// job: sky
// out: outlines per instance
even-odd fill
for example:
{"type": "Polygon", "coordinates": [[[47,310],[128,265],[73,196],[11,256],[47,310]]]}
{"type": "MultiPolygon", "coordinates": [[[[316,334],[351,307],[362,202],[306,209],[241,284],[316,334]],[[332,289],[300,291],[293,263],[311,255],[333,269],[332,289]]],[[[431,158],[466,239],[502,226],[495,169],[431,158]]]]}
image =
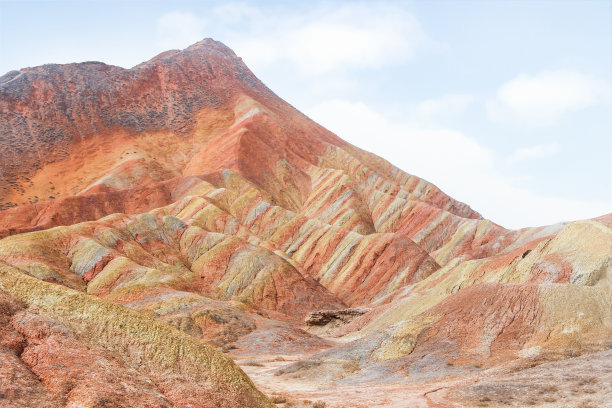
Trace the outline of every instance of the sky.
{"type": "Polygon", "coordinates": [[[446,193],[468,204],[487,218],[511,229],[593,217],[612,212],[612,0],[540,1],[518,0],[343,1],[245,1],[14,1],[0,0],[0,75],[11,70],[48,63],[63,63],[96,60],[128,68],[169,49],[182,49],[208,36],[223,42],[235,51],[264,83],[285,100],[350,143],[383,157],[402,169],[434,183],[446,193]]]}

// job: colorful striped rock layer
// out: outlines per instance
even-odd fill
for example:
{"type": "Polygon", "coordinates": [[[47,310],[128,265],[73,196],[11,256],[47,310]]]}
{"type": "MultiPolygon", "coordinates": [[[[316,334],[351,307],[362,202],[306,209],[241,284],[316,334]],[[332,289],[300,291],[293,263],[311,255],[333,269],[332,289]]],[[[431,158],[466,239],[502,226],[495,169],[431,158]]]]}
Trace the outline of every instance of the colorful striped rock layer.
{"type": "MultiPolygon", "coordinates": [[[[128,70],[95,62],[44,66],[11,71],[0,79],[0,406],[235,407],[275,406],[256,386],[280,403],[314,395],[334,406],[406,406],[383,387],[411,390],[416,406],[458,406],[489,402],[477,394],[479,380],[551,361],[570,359],[579,365],[592,360],[578,356],[612,348],[612,214],[591,220],[511,231],[483,218],[468,206],[449,197],[432,184],[346,142],[304,116],[265,87],[230,49],[208,38],[184,50],[171,50],[128,70]],[[374,396],[362,400],[349,392],[351,386],[368,383],[374,396]],[[437,388],[433,399],[431,383],[466,380],[437,388]],[[256,384],[232,361],[237,359],[256,384]]],[[[612,385],[597,388],[607,394],[612,385]]]]}

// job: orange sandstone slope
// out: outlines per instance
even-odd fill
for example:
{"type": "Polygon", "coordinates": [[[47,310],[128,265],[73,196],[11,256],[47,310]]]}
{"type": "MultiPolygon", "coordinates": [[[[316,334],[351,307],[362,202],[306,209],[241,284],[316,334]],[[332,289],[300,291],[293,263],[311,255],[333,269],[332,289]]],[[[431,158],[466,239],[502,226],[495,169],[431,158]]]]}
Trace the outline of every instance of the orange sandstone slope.
{"type": "MultiPolygon", "coordinates": [[[[612,338],[612,217],[515,231],[506,230],[440,191],[437,187],[349,144],[305,117],[266,88],[231,50],[209,38],[181,51],[168,51],[129,70],[98,63],[51,65],[8,72],[0,81],[0,279],[9,337],[21,344],[33,336],[12,316],[39,310],[43,319],[58,319],[76,348],[90,347],[116,362],[117,371],[130,366],[140,373],[132,388],[178,405],[191,403],[144,383],[166,369],[176,369],[170,377],[189,388],[195,377],[183,376],[178,368],[193,363],[182,350],[168,362],[150,350],[187,341],[209,353],[206,343],[247,355],[321,352],[278,373],[280,379],[302,377],[312,381],[388,381],[406,378],[469,375],[475,370],[538,357],[556,359],[608,347],[612,338]],[[156,333],[137,338],[149,371],[138,370],[139,350],[127,347],[144,323],[136,322],[134,330],[112,342],[109,335],[87,336],[93,317],[83,313],[84,306],[112,310],[105,324],[114,329],[118,319],[141,317],[155,323],[156,333]],[[352,321],[304,330],[303,319],[310,311],[339,309],[360,305],[366,313],[352,321]],[[341,347],[315,333],[335,336],[341,347]],[[53,308],[63,299],[73,299],[58,311],[53,308]]],[[[231,371],[237,399],[267,402],[238,371],[231,371]]],[[[54,403],[70,397],[40,375],[36,396],[54,403]]],[[[29,364],[22,346],[11,346],[3,356],[15,373],[29,364]]],[[[115,405],[129,405],[131,393],[115,405]]],[[[100,388],[101,397],[117,391],[100,388]]]]}
{"type": "Polygon", "coordinates": [[[125,407],[133,406],[160,407],[200,407],[204,408],[233,407],[274,407],[232,360],[216,349],[147,316],[62,286],[39,281],[26,275],[4,263],[0,263],[0,389],[2,395],[1,405],[12,407],[62,407],[77,406],[98,407],[102,406],[125,407]]]}
{"type": "MultiPolygon", "coordinates": [[[[49,200],[75,196],[90,197],[90,201],[111,201],[112,197],[92,195],[145,186],[163,196],[167,189],[159,183],[172,179],[193,176],[214,178],[225,169],[235,170],[264,190],[273,202],[293,211],[301,209],[308,199],[319,170],[341,166],[345,172],[350,159],[394,183],[383,187],[386,192],[408,195],[460,216],[478,218],[477,214],[463,204],[453,200],[428,183],[400,172],[378,158],[356,149],[310,120],[275,95],[259,81],[230,49],[212,40],[205,40],[182,51],[169,51],[129,70],[93,62],[64,65],[48,65],[11,72],[0,78],[0,132],[3,149],[1,168],[0,191],[3,208],[39,204],[34,210],[24,209],[23,218],[14,213],[2,216],[6,227],[31,227],[53,219],[28,220],[26,215],[43,211],[60,212],[49,200]]],[[[152,205],[170,201],[171,197],[159,197],[152,205]]],[[[367,217],[359,222],[371,229],[372,220],[367,217]]],[[[78,221],[88,217],[84,214],[75,214],[78,221]]],[[[140,211],[147,208],[125,205],[140,211]]]]}

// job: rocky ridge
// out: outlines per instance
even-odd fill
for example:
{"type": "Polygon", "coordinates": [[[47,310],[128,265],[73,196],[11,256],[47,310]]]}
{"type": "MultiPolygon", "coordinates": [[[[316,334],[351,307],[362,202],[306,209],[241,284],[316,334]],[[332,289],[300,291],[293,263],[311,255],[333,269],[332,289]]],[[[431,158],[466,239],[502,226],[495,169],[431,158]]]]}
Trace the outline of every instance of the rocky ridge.
{"type": "MultiPolygon", "coordinates": [[[[348,386],[368,382],[401,384],[475,376],[482,371],[533,360],[558,360],[606,349],[612,345],[612,215],[564,224],[511,231],[493,223],[424,180],[406,173],[377,156],[354,147],[307,118],[267,89],[228,47],[209,38],[182,51],[169,51],[129,70],[100,63],[49,65],[12,72],[0,78],[0,197],[0,261],[7,342],[2,350],[9,376],[20,375],[35,400],[53,405],[94,404],[86,396],[55,382],[47,368],[35,381],[26,351],[35,337],[45,339],[36,352],[49,361],[54,330],[32,335],[14,316],[38,314],[41,328],[53,320],[67,335],[56,340],[75,353],[89,353],[100,362],[99,375],[80,386],[95,388],[98,400],[110,399],[117,406],[130,406],[138,394],[151,398],[151,406],[179,406],[209,400],[224,406],[267,406],[271,404],[230,360],[207,343],[219,347],[236,358],[278,355],[300,356],[275,372],[279,380],[348,386]],[[197,378],[216,379],[211,362],[191,369],[194,358],[222,362],[229,374],[210,388],[196,388],[197,378]],[[102,378],[122,371],[129,388],[102,388],[102,378]],[[109,309],[104,325],[96,326],[82,308],[109,309]],[[329,320],[324,333],[304,327],[304,317],[329,320]],[[153,350],[166,345],[177,352],[168,360],[153,350]],[[173,388],[195,396],[185,401],[173,388]],[[141,318],[156,331],[143,330],[141,318]],[[120,327],[125,318],[134,326],[120,327]]],[[[82,380],[81,368],[66,364],[66,377],[82,380]]],[[[4,393],[19,402],[15,388],[4,393]]]]}

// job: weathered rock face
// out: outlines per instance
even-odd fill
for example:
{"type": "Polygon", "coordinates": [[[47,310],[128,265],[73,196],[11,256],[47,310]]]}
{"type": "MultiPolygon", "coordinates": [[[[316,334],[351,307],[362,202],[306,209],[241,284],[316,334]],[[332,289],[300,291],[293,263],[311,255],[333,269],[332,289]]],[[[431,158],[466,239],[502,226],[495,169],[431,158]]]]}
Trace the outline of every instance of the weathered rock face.
{"type": "Polygon", "coordinates": [[[334,310],[325,310],[313,312],[306,317],[305,322],[307,326],[321,326],[345,324],[366,313],[370,310],[367,309],[349,308],[350,309],[334,310]]]}
{"type": "Polygon", "coordinates": [[[240,406],[273,407],[266,397],[257,391],[246,375],[227,357],[217,350],[184,334],[141,314],[58,285],[54,285],[26,276],[20,271],[0,262],[0,317],[2,324],[0,349],[1,369],[0,392],[15,406],[115,406],[120,407],[139,406],[162,407],[233,407],[240,406]]]}
{"type": "MultiPolygon", "coordinates": [[[[86,153],[77,151],[74,145],[120,129],[129,132],[163,130],[183,135],[193,130],[196,125],[196,115],[204,109],[216,110],[226,105],[239,92],[259,94],[264,98],[270,94],[266,89],[228,48],[214,41],[204,41],[181,52],[171,51],[129,70],[97,62],[63,65],[47,65],[9,73],[0,79],[0,134],[8,149],[3,152],[4,194],[8,193],[10,187],[28,191],[29,176],[52,163],[69,159],[75,154],[86,153]],[[230,83],[238,88],[228,87],[230,83]]],[[[137,153],[125,151],[124,156],[137,153]]],[[[46,200],[47,195],[37,197],[46,200]]]]}
{"type": "MultiPolygon", "coordinates": [[[[265,87],[233,52],[219,42],[205,40],[182,51],[169,51],[129,70],[98,63],[47,65],[6,74],[0,81],[0,141],[5,149],[1,161],[3,206],[7,207],[89,192],[116,190],[164,180],[180,175],[202,175],[229,168],[238,170],[286,206],[296,209],[307,199],[313,180],[308,170],[324,158],[334,167],[336,160],[347,161],[346,150],[360,161],[388,175],[398,170],[380,160],[356,149],[300,114],[265,87]],[[345,149],[326,156],[327,150],[345,149]]],[[[477,216],[466,205],[452,200],[433,186],[413,177],[413,187],[428,190],[417,194],[455,213],[465,216],[477,216]]],[[[406,174],[397,174],[395,178],[404,178],[406,174]]]]}
{"type": "Polygon", "coordinates": [[[608,347],[612,332],[612,215],[572,223],[510,231],[482,217],[431,184],[349,144],[305,117],[266,88],[231,50],[214,40],[205,40],[181,51],[169,51],[129,70],[98,63],[48,65],[11,72],[0,79],[0,288],[6,292],[0,301],[2,376],[19,379],[0,390],[17,404],[58,406],[107,400],[117,406],[135,406],[133,394],[150,406],[213,406],[267,406],[267,401],[229,360],[206,343],[246,356],[323,351],[278,373],[323,381],[395,380],[467,375],[480,367],[495,367],[528,358],[562,358],[608,347]],[[341,347],[316,336],[316,326],[325,324],[325,334],[341,337],[341,347]],[[88,355],[92,365],[81,366],[69,364],[75,354],[88,355]],[[228,369],[229,377],[217,376],[217,362],[228,369]],[[57,366],[66,367],[60,377],[52,373],[57,366]],[[33,390],[28,396],[16,392],[20,387],[33,390]],[[92,327],[98,316],[105,324],[92,327]],[[312,328],[302,330],[305,317],[312,328]]]}

